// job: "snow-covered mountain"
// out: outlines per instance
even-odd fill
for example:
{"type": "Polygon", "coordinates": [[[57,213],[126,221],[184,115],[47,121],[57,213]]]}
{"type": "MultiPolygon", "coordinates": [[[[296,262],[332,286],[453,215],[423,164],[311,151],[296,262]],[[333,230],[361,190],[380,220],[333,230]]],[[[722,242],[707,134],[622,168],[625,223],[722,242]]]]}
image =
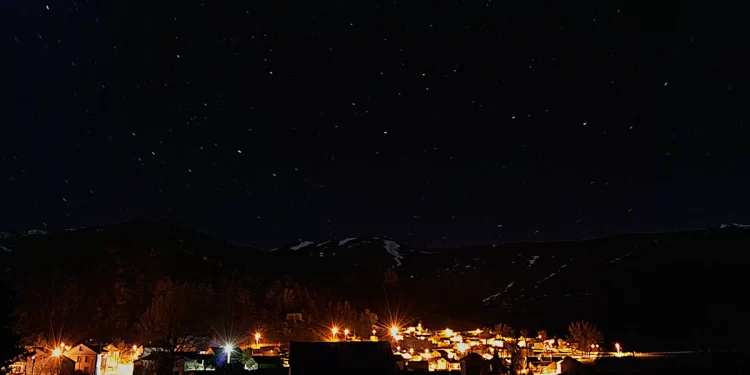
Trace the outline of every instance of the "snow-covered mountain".
{"type": "MultiPolygon", "coordinates": [[[[382,303],[385,295],[411,305],[413,309],[479,322],[503,321],[524,322],[533,330],[533,324],[564,327],[572,319],[606,320],[623,326],[609,328],[627,330],[626,324],[634,324],[656,330],[661,328],[639,320],[644,308],[658,321],[679,319],[684,309],[697,309],[707,316],[713,316],[706,306],[712,306],[726,316],[738,313],[726,310],[727,302],[736,300],[732,287],[746,284],[744,273],[749,263],[744,254],[750,246],[750,226],[735,224],[721,225],[710,229],[675,233],[619,235],[585,241],[548,243],[516,243],[452,249],[427,249],[413,247],[386,237],[350,237],[317,242],[301,239],[271,251],[235,247],[194,231],[172,225],[137,222],[72,231],[40,232],[17,232],[0,235],[0,256],[19,257],[18,264],[27,265],[41,255],[71,253],[94,260],[100,269],[138,269],[145,274],[191,281],[211,282],[213,275],[227,272],[260,274],[272,278],[288,276],[306,285],[312,285],[363,307],[372,307],[382,303]]],[[[49,264],[54,269],[74,268],[81,265],[65,265],[66,259],[80,259],[75,257],[61,257],[59,262],[49,264]]],[[[698,323],[685,321],[684,325],[698,323]]]]}
{"type": "MultiPolygon", "coordinates": [[[[301,240],[270,251],[288,256],[330,259],[334,258],[345,259],[354,259],[361,258],[363,262],[385,262],[387,266],[396,268],[403,266],[405,262],[416,257],[418,252],[405,245],[384,237],[351,237],[347,238],[317,242],[301,240]]],[[[354,266],[360,264],[355,262],[354,266]]]]}

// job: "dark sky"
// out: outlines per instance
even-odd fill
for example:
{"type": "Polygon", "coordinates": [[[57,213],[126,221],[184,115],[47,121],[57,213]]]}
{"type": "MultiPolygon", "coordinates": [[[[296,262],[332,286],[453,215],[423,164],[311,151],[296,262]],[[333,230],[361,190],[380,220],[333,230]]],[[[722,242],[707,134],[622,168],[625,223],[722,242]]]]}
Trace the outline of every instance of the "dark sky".
{"type": "Polygon", "coordinates": [[[139,218],[175,220],[233,242],[265,247],[302,239],[316,240],[359,235],[386,235],[418,246],[580,239],[609,233],[676,230],[750,221],[748,58],[743,15],[730,9],[697,8],[692,3],[660,2],[644,5],[609,2],[400,1],[163,1],[7,0],[0,5],[0,64],[3,76],[0,86],[0,230],[39,228],[58,229],[107,224],[139,218]]]}

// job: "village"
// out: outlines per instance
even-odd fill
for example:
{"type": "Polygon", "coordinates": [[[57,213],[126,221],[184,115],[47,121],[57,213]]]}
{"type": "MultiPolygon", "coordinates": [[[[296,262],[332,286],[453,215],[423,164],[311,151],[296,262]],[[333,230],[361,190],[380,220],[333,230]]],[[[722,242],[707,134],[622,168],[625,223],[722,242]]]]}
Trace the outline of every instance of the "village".
{"type": "MultiPolygon", "coordinates": [[[[584,362],[603,357],[619,357],[636,354],[625,352],[618,342],[611,349],[600,346],[601,336],[591,338],[580,335],[578,342],[568,342],[559,338],[549,338],[544,330],[532,336],[524,330],[517,337],[512,328],[502,324],[496,325],[494,329],[454,330],[447,328],[431,330],[418,323],[413,326],[373,326],[368,335],[357,335],[348,328],[331,325],[321,332],[319,341],[304,346],[287,343],[267,341],[261,332],[252,332],[244,342],[227,342],[219,346],[173,348],[152,343],[140,344],[80,342],[70,344],[62,342],[50,346],[28,347],[25,358],[11,366],[11,373],[29,375],[153,375],[167,373],[170,366],[174,375],[196,375],[200,373],[226,370],[276,374],[289,373],[289,366],[296,370],[316,364],[305,363],[304,358],[314,358],[316,353],[306,353],[290,357],[294,350],[315,352],[316,348],[347,347],[348,358],[341,359],[357,367],[358,355],[365,351],[386,351],[389,364],[395,372],[436,372],[470,374],[507,373],[522,374],[558,374],[573,373],[584,362]]],[[[571,329],[577,327],[591,330],[593,326],[586,326],[586,322],[571,323],[571,329]]]]}

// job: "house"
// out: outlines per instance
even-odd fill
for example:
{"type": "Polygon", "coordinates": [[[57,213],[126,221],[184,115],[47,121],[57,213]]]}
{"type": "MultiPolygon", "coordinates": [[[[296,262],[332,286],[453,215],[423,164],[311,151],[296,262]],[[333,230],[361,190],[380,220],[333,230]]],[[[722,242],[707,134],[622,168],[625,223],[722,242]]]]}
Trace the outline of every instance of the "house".
{"type": "MultiPolygon", "coordinates": [[[[133,375],[154,375],[158,373],[163,373],[165,368],[167,369],[170,367],[170,363],[169,353],[156,351],[144,356],[134,361],[133,366],[133,375]]],[[[180,369],[173,369],[173,372],[179,372],[180,369]]]]}
{"type": "Polygon", "coordinates": [[[303,320],[303,318],[302,313],[287,313],[286,316],[286,321],[297,322],[302,322],[303,320]]]}
{"type": "Polygon", "coordinates": [[[74,375],[75,371],[75,362],[69,358],[61,355],[55,356],[52,351],[38,347],[27,347],[28,354],[24,356],[21,360],[10,365],[10,372],[16,374],[39,375],[47,374],[74,375]]]}
{"type": "Polygon", "coordinates": [[[559,374],[558,363],[554,361],[543,361],[533,360],[528,362],[529,369],[535,374],[559,374]]]}
{"type": "Polygon", "coordinates": [[[409,361],[406,365],[407,372],[408,371],[421,372],[425,372],[425,373],[429,371],[429,365],[428,361],[409,361]]]}
{"type": "Polygon", "coordinates": [[[114,369],[118,367],[120,358],[120,351],[117,347],[112,344],[109,344],[102,349],[103,359],[103,365],[106,366],[107,370],[114,369]]]}
{"type": "Polygon", "coordinates": [[[259,369],[279,369],[283,368],[283,360],[278,356],[258,356],[253,358],[257,365],[259,369]]]}
{"type": "Polygon", "coordinates": [[[212,355],[195,353],[196,352],[182,352],[174,353],[174,363],[171,363],[172,359],[172,354],[164,351],[155,351],[150,354],[134,361],[133,375],[154,375],[160,373],[169,372],[164,370],[172,367],[172,373],[176,375],[181,375],[193,373],[197,371],[210,371],[215,370],[212,359],[212,355]]]}
{"type": "Polygon", "coordinates": [[[72,346],[70,349],[63,353],[65,357],[69,358],[75,362],[75,371],[79,371],[85,374],[92,374],[96,373],[97,358],[98,352],[90,347],[83,343],[79,343],[72,346]]]}

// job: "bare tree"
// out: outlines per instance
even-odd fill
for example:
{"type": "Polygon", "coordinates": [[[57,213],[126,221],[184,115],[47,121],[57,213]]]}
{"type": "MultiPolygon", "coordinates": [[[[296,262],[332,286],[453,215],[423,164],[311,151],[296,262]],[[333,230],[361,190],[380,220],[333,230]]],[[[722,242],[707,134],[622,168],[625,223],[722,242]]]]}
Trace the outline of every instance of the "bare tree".
{"type": "Polygon", "coordinates": [[[179,357],[178,353],[193,351],[198,347],[207,344],[207,338],[204,334],[204,322],[201,321],[200,306],[204,305],[199,299],[208,291],[185,284],[174,284],[169,280],[158,283],[150,304],[139,320],[138,328],[142,338],[162,347],[168,359],[164,364],[159,366],[159,372],[171,373],[176,361],[179,357]],[[173,368],[161,368],[169,365],[173,368]]]}
{"type": "Polygon", "coordinates": [[[497,334],[499,334],[503,337],[514,337],[515,333],[515,329],[510,326],[506,324],[500,323],[499,323],[494,326],[494,328],[497,334]]]}
{"type": "Polygon", "coordinates": [[[524,373],[527,366],[527,359],[522,349],[516,344],[509,344],[506,348],[510,356],[511,362],[511,374],[515,375],[524,373]]]}
{"type": "Polygon", "coordinates": [[[537,332],[537,338],[543,341],[546,341],[547,339],[547,331],[545,330],[541,330],[537,332]]]}
{"type": "Polygon", "coordinates": [[[568,327],[569,335],[567,341],[577,342],[579,350],[583,353],[590,353],[592,345],[596,345],[603,342],[603,334],[592,324],[586,321],[579,321],[577,322],[572,322],[568,327]]]}

